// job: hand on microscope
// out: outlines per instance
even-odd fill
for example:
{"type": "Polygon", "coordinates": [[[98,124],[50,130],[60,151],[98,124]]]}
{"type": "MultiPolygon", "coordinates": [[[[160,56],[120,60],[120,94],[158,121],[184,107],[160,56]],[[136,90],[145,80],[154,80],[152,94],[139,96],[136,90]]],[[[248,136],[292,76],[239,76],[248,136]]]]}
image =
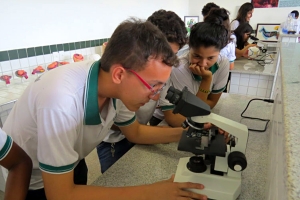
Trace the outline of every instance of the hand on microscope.
{"type": "Polygon", "coordinates": [[[176,199],[185,200],[195,199],[200,200],[207,200],[207,196],[205,195],[198,194],[187,190],[188,189],[204,189],[204,185],[198,183],[184,182],[174,182],[174,179],[175,175],[173,175],[170,179],[158,182],[150,185],[152,189],[148,192],[152,192],[153,196],[155,196],[154,200],[155,199],[160,200],[172,200],[176,199]],[[155,191],[155,194],[153,194],[153,191],[155,191]],[[157,189],[153,189],[154,187],[157,189]]]}
{"type": "MultiPolygon", "coordinates": [[[[218,133],[222,135],[224,135],[225,141],[227,144],[229,142],[230,138],[230,134],[222,129],[218,127],[218,129],[218,133]]],[[[214,125],[210,123],[206,123],[204,126],[204,129],[209,129],[213,127],[213,126],[217,127],[217,126],[214,125]]]]}
{"type": "Polygon", "coordinates": [[[242,52],[243,50],[243,57],[248,58],[249,58],[248,53],[248,49],[251,47],[257,46],[257,44],[248,44],[243,48],[242,52]]]}
{"type": "Polygon", "coordinates": [[[220,128],[218,128],[218,130],[219,134],[223,134],[224,135],[225,141],[227,144],[230,140],[230,136],[229,133],[220,128]]]}

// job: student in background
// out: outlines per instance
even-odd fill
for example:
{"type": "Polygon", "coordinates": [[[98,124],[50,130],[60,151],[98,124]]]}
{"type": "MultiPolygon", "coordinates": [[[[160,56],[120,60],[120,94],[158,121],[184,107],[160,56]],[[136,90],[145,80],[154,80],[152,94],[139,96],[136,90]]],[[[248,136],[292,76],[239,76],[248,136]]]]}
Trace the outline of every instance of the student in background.
{"type": "Polygon", "coordinates": [[[221,8],[219,6],[212,2],[209,2],[211,3],[207,3],[203,8],[202,11],[202,15],[204,18],[205,20],[205,18],[208,14],[212,8],[221,8]]]}
{"type": "Polygon", "coordinates": [[[229,62],[227,58],[223,56],[220,56],[220,52],[228,43],[228,32],[223,24],[223,20],[218,20],[213,23],[205,22],[199,22],[192,27],[189,42],[190,51],[179,58],[179,66],[172,69],[171,76],[167,83],[167,85],[160,96],[159,104],[164,114],[165,120],[167,124],[173,127],[180,127],[183,121],[185,121],[185,117],[179,114],[173,114],[173,110],[174,106],[169,103],[165,98],[167,91],[170,86],[173,86],[177,89],[181,90],[186,86],[190,92],[191,92],[206,103],[212,108],[216,105],[226,86],[229,70],[229,62]]]}
{"type": "MultiPolygon", "coordinates": [[[[179,49],[183,47],[186,43],[187,39],[186,35],[187,33],[184,22],[181,19],[177,14],[171,11],[162,10],[158,10],[151,15],[147,20],[156,26],[162,31],[174,53],[177,53],[179,49]]],[[[121,157],[134,145],[127,140],[120,130],[116,130],[111,130],[104,140],[97,147],[97,152],[101,167],[101,172],[103,173],[121,157]]],[[[139,109],[136,113],[138,122],[142,124],[147,124],[152,116],[157,105],[157,101],[151,100],[139,109]]],[[[162,120],[156,119],[152,119],[151,123],[156,125],[162,120]],[[160,120],[158,122],[154,120],[160,120]]]]}
{"type": "Polygon", "coordinates": [[[0,165],[8,170],[8,175],[6,179],[6,185],[5,189],[4,200],[24,200],[27,194],[28,189],[29,185],[32,168],[32,162],[29,156],[14,142],[10,136],[8,136],[0,127],[0,165]]]}
{"type": "Polygon", "coordinates": [[[247,58],[248,56],[248,48],[254,46],[258,46],[255,44],[250,44],[249,45],[248,40],[253,30],[250,24],[248,23],[242,23],[244,24],[240,24],[238,28],[233,31],[232,37],[236,47],[235,52],[236,58],[245,57],[247,58]]]}
{"type": "Polygon", "coordinates": [[[250,20],[252,16],[254,11],[254,7],[252,3],[245,3],[239,8],[237,16],[231,23],[231,31],[234,31],[240,24],[245,23],[249,23],[250,20]]]}
{"type": "MultiPolygon", "coordinates": [[[[217,8],[213,8],[205,18],[204,21],[207,22],[211,22],[211,23],[219,21],[223,21],[223,24],[226,29],[227,29],[228,33],[228,42],[226,46],[222,49],[221,48],[220,55],[221,55],[227,58],[229,62],[229,68],[230,70],[234,69],[234,60],[236,59],[235,52],[235,43],[233,42],[232,35],[230,30],[229,13],[226,9],[222,8],[216,9],[217,8]]],[[[222,92],[227,92],[227,87],[230,79],[231,73],[229,73],[229,74],[225,90],[222,92]]]]}
{"type": "Polygon", "coordinates": [[[235,52],[235,45],[233,41],[232,34],[230,34],[230,29],[229,14],[230,14],[226,9],[222,8],[213,8],[209,13],[204,19],[204,22],[215,23],[219,22],[217,21],[222,21],[225,28],[227,29],[228,33],[228,42],[226,46],[222,49],[221,48],[220,54],[223,56],[227,57],[230,63],[230,67],[228,68],[233,69],[234,67],[234,60],[236,59],[235,52]]]}
{"type": "Polygon", "coordinates": [[[295,29],[293,30],[297,32],[294,34],[300,34],[300,21],[298,20],[299,16],[299,12],[297,10],[293,10],[288,16],[290,16],[295,20],[293,20],[291,25],[289,25],[287,24],[287,20],[282,23],[281,22],[281,26],[282,32],[287,34],[289,30],[288,31],[289,27],[295,29]]]}

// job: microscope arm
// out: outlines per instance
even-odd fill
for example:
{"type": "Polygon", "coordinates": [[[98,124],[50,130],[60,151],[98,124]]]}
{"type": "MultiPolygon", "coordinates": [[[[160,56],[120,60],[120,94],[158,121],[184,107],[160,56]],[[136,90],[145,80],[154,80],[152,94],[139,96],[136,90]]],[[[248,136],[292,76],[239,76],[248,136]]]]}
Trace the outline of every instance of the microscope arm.
{"type": "Polygon", "coordinates": [[[232,135],[236,137],[238,141],[237,142],[235,146],[236,147],[232,147],[231,151],[238,151],[244,153],[245,153],[247,143],[248,135],[248,131],[247,126],[234,121],[216,114],[212,113],[209,115],[205,116],[201,116],[191,117],[191,118],[194,122],[201,123],[207,123],[207,122],[211,123],[227,132],[232,135]]]}

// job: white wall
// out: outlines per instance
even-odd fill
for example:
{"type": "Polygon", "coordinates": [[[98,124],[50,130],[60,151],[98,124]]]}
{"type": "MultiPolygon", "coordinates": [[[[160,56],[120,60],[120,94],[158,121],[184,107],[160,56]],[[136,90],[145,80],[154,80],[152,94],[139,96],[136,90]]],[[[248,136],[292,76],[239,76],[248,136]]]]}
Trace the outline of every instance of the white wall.
{"type": "MultiPolygon", "coordinates": [[[[300,13],[300,7],[290,7],[286,8],[255,8],[254,11],[253,16],[250,21],[251,26],[255,29],[256,29],[257,23],[281,23],[286,20],[287,15],[293,10],[297,9],[300,13]]],[[[215,1],[209,0],[189,0],[189,15],[194,15],[199,16],[199,20],[203,20],[201,12],[204,5],[210,2],[213,2],[221,7],[225,8],[231,13],[230,18],[231,20],[235,18],[239,7],[244,3],[246,2],[250,2],[252,1],[232,0],[213,0],[215,1]]]]}
{"type": "Polygon", "coordinates": [[[188,1],[184,0],[93,0],[8,0],[0,0],[0,51],[13,49],[62,43],[103,38],[109,38],[119,23],[131,16],[135,16],[145,19],[158,9],[162,9],[171,10],[175,12],[180,16],[188,15],[188,1]]]}
{"type": "MultiPolygon", "coordinates": [[[[145,19],[155,11],[161,9],[172,10],[182,17],[188,15],[199,15],[202,21],[201,10],[206,3],[211,2],[211,0],[136,0],[39,0],[0,0],[0,51],[7,50],[69,42],[90,40],[110,37],[113,31],[120,22],[131,16],[135,16],[145,19]]],[[[295,8],[273,8],[267,9],[259,8],[255,9],[254,14],[250,22],[255,30],[257,23],[281,23],[290,11],[294,9],[300,10],[300,6],[295,8]]],[[[234,0],[214,0],[215,3],[227,9],[231,12],[231,18],[235,18],[239,6],[248,1],[234,0]]]]}

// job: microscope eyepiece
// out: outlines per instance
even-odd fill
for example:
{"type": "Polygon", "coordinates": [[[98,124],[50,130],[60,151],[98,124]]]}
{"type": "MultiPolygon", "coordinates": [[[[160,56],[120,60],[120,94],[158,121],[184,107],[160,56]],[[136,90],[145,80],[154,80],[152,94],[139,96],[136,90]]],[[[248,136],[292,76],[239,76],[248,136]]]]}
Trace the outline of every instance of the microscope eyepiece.
{"type": "Polygon", "coordinates": [[[167,94],[165,98],[171,103],[175,105],[177,105],[177,104],[181,97],[182,93],[181,91],[176,89],[172,86],[168,89],[168,90],[167,94]]]}
{"type": "Polygon", "coordinates": [[[180,114],[186,117],[201,116],[209,115],[210,113],[210,107],[204,102],[196,96],[190,92],[188,91],[187,87],[184,87],[182,91],[179,90],[171,86],[168,90],[165,98],[171,103],[175,105],[173,112],[175,114],[179,113],[180,114]]]}

